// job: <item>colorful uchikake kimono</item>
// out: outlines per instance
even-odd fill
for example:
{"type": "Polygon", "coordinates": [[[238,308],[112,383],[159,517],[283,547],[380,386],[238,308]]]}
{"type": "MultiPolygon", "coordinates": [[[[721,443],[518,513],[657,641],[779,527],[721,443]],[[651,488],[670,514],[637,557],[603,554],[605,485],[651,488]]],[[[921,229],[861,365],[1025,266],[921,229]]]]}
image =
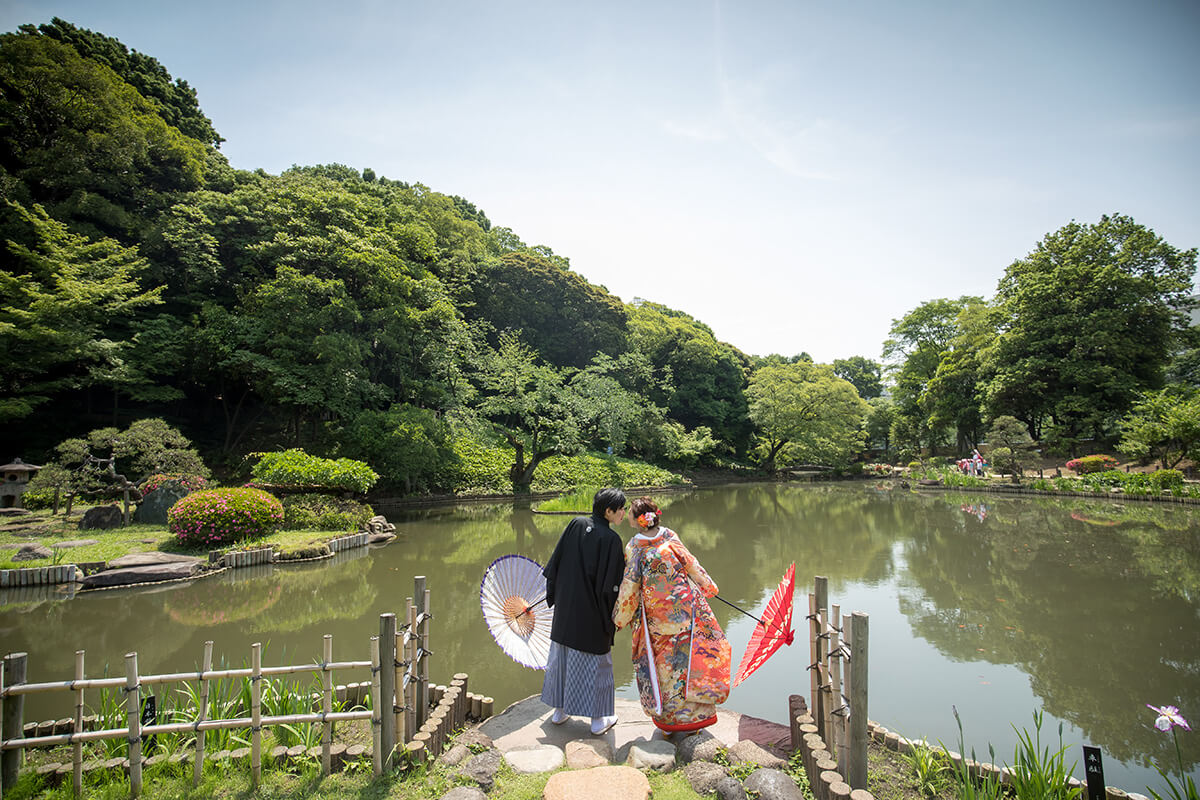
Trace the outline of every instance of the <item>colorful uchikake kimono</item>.
{"type": "Polygon", "coordinates": [[[632,624],[632,654],[642,707],[658,728],[668,732],[696,730],[716,723],[716,705],[725,701],[730,689],[730,646],[704,597],[718,594],[717,586],[672,530],[660,526],[652,539],[638,534],[625,547],[626,567],[613,614],[617,628],[632,624]]]}

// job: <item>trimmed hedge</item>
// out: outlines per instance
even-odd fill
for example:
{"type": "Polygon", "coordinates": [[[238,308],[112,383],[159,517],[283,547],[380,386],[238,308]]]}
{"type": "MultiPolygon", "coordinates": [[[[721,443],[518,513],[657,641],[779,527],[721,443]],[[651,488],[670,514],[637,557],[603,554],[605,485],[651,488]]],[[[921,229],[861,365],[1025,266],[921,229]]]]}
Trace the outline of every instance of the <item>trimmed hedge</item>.
{"type": "Polygon", "coordinates": [[[269,535],[279,528],[284,518],[283,506],[278,499],[262,490],[246,488],[224,488],[195,492],[183,498],[168,510],[168,529],[183,543],[189,546],[208,548],[269,535]]]}
{"type": "Polygon", "coordinates": [[[345,500],[321,494],[297,494],[284,497],[282,501],[284,511],[283,530],[310,530],[355,532],[364,528],[366,524],[374,515],[374,510],[369,505],[352,500],[345,500]]]}
{"type": "Polygon", "coordinates": [[[360,494],[367,493],[380,476],[364,462],[343,458],[333,460],[310,455],[299,449],[290,449],[282,452],[262,453],[251,472],[255,482],[270,485],[343,490],[360,494]]]}
{"type": "Polygon", "coordinates": [[[1095,454],[1068,461],[1065,466],[1079,475],[1086,475],[1115,469],[1118,465],[1118,461],[1114,457],[1103,454],[1095,454]]]}

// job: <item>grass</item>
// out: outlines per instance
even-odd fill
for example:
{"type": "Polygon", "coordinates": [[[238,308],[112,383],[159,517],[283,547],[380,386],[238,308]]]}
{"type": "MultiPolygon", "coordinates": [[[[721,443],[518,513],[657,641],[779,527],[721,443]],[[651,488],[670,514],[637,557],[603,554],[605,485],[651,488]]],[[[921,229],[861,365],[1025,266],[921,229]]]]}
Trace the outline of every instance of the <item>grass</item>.
{"type": "MultiPolygon", "coordinates": [[[[54,516],[49,510],[32,512],[28,515],[6,519],[0,522],[0,568],[18,568],[50,566],[56,563],[73,563],[110,561],[124,555],[140,552],[162,552],[206,557],[208,551],[185,548],[164,525],[134,524],[127,527],[107,530],[79,530],[78,522],[86,508],[77,505],[68,519],[61,514],[54,516]],[[55,549],[53,557],[12,563],[11,558],[21,545],[34,543],[53,548],[54,543],[82,539],[94,539],[97,544],[66,549],[55,549]]],[[[325,541],[348,533],[344,531],[282,530],[265,537],[220,548],[231,549],[247,546],[271,545],[280,549],[293,550],[313,542],[325,541]]]]}

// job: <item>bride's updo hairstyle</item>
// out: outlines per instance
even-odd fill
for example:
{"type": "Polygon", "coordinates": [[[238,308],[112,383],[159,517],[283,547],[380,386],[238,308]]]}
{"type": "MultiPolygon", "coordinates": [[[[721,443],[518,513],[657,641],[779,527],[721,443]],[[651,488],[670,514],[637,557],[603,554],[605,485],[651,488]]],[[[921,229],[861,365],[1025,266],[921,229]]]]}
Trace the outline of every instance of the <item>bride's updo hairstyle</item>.
{"type": "Polygon", "coordinates": [[[647,530],[654,528],[660,523],[662,511],[649,497],[643,496],[633,501],[631,505],[631,515],[640,529],[647,530]]]}

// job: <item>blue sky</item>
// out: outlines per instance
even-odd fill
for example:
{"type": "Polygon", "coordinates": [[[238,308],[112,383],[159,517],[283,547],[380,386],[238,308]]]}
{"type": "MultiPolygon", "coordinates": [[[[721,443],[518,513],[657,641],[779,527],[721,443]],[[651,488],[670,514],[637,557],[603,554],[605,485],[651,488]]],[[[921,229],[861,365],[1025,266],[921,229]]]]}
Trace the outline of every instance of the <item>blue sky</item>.
{"type": "Polygon", "coordinates": [[[1127,213],[1180,248],[1200,246],[1200,3],[835,0],[571,3],[344,0],[337,2],[28,2],[3,0],[0,29],[62,17],[153,56],[197,89],[202,107],[226,140],[221,148],[235,167],[279,172],[294,164],[342,163],[465,197],[530,244],[548,244],[581,274],[627,301],[641,297],[686,311],[711,326],[718,337],[751,354],[808,352],[821,362],[858,354],[877,359],[891,322],[927,299],[991,293],[1008,264],[1028,253],[1043,236],[1072,220],[1094,223],[1103,213],[1127,213]]]}

